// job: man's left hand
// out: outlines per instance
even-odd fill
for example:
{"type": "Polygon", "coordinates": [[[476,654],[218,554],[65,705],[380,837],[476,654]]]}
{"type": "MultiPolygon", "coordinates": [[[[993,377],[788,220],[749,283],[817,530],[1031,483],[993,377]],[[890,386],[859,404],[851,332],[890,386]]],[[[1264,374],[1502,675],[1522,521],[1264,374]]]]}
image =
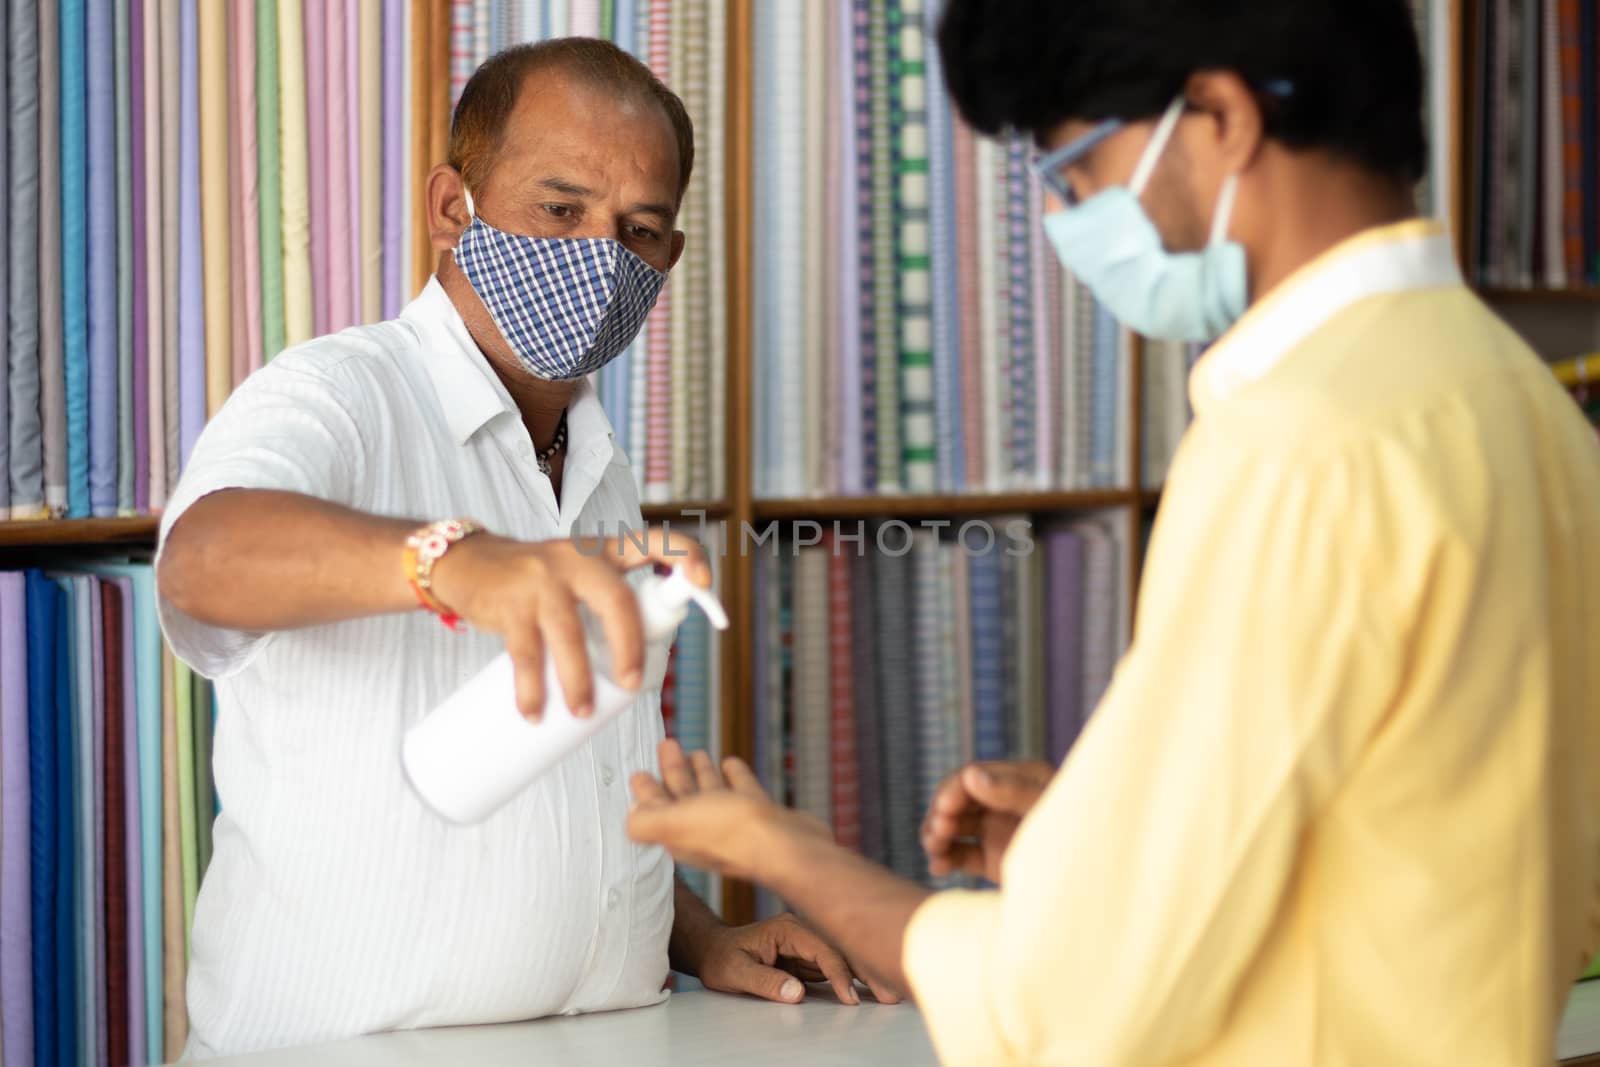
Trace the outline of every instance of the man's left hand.
{"type": "MultiPolygon", "coordinates": [[[[861,1001],[854,987],[855,976],[845,957],[791,914],[745,926],[724,928],[715,934],[700,965],[700,981],[710,990],[729,993],[748,994],[783,1003],[797,1003],[805,997],[805,982],[827,982],[842,1003],[854,1005],[861,1001]]],[[[894,1003],[899,999],[891,992],[864,978],[879,1002],[894,1003]]]]}

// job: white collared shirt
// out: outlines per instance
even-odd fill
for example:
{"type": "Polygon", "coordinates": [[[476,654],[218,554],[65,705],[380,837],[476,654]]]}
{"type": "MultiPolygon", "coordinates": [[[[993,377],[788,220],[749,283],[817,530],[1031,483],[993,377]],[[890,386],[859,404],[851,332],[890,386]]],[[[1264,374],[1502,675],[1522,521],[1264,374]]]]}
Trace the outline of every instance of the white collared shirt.
{"type": "MultiPolygon", "coordinates": [[[[163,626],[178,656],[218,682],[214,765],[221,810],[195,915],[188,986],[192,1053],[232,1053],[398,1028],[490,1022],[636,1006],[660,1001],[673,908],[672,862],[660,849],[634,846],[624,834],[629,776],[655,765],[655,745],[663,737],[658,678],[649,678],[637,705],[487,822],[467,829],[446,824],[423,805],[403,779],[401,735],[504,647],[494,634],[452,634],[420,610],[261,636],[207,627],[161,601],[163,626]]],[[[515,407],[436,279],[393,321],[349,330],[290,349],[244,383],[206,428],[162,521],[162,538],[188,506],[211,492],[239,487],[300,492],[371,513],[424,520],[470,516],[500,534],[536,541],[641,524],[637,487],[592,388],[584,382],[569,409],[563,497],[558,504],[515,407]]]]}

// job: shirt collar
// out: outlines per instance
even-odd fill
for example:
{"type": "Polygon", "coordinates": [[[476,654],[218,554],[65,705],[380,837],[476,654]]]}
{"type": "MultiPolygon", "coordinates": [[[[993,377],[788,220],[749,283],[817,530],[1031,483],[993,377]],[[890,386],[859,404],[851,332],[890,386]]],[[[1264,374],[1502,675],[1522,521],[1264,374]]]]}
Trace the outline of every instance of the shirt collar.
{"type": "Polygon", "coordinates": [[[1462,278],[1451,241],[1442,223],[1435,220],[1412,220],[1367,230],[1339,244],[1299,269],[1250,310],[1203,357],[1190,378],[1191,401],[1197,413],[1265,375],[1289,352],[1343,310],[1368,297],[1462,285],[1462,278]]]}
{"type": "MultiPolygon", "coordinates": [[[[423,362],[438,397],[452,435],[457,444],[464,444],[498,415],[508,414],[520,423],[521,416],[511,396],[470,335],[454,304],[435,275],[399,316],[417,329],[422,342],[423,362]]],[[[613,430],[590,380],[581,380],[569,403],[567,414],[569,455],[591,452],[610,454],[613,430]]]]}

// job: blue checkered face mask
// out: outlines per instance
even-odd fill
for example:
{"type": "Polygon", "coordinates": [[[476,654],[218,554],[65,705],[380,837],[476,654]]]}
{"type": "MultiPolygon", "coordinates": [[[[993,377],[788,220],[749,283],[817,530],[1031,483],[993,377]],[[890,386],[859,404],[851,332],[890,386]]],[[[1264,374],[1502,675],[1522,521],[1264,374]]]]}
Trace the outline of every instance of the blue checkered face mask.
{"type": "Polygon", "coordinates": [[[590,375],[620,354],[637,337],[667,278],[615,239],[603,238],[537,238],[508,233],[490,226],[476,214],[470,192],[465,196],[472,219],[453,250],[456,264],[485,305],[498,329],[525,368],[534,376],[549,380],[568,380],[590,375]]]}

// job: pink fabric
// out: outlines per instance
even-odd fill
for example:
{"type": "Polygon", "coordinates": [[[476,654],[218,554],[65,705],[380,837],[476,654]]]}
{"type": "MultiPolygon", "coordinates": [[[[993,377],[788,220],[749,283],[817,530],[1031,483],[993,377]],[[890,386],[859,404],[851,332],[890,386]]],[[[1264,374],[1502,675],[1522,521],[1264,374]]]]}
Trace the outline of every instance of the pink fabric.
{"type": "Polygon", "coordinates": [[[360,86],[360,21],[359,0],[343,0],[344,16],[346,91],[345,101],[346,127],[348,229],[349,237],[347,244],[350,276],[349,292],[351,325],[363,321],[363,279],[361,245],[362,191],[361,184],[361,137],[362,109],[365,104],[369,118],[375,121],[379,114],[379,101],[361,101],[360,86]]]}
{"type": "Polygon", "coordinates": [[[309,236],[311,267],[312,317],[313,337],[330,332],[329,238],[328,117],[326,26],[328,4],[335,0],[304,0],[303,25],[306,92],[305,97],[310,228],[309,236]]]}

